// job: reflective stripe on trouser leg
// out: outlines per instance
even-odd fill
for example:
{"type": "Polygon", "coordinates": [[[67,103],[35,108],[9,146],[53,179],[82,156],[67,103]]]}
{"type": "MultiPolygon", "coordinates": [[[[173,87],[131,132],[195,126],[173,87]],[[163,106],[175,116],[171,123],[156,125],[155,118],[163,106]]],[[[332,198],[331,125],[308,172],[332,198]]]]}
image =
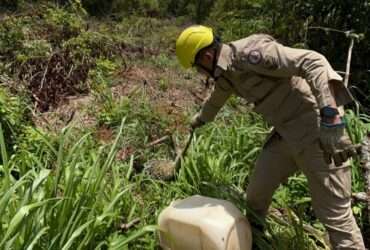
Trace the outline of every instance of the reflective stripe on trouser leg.
{"type": "Polygon", "coordinates": [[[318,142],[309,146],[302,152],[296,156],[296,160],[297,164],[302,170],[307,177],[312,199],[312,204],[316,215],[325,226],[328,232],[333,249],[338,250],[348,250],[352,249],[361,250],[365,249],[361,233],[352,214],[351,203],[351,171],[348,162],[337,168],[334,164],[327,165],[324,160],[322,151],[318,142]]]}
{"type": "Polygon", "coordinates": [[[297,168],[292,158],[285,153],[286,149],[284,142],[275,136],[271,138],[265,145],[257,160],[256,165],[249,182],[247,189],[247,206],[251,209],[258,215],[262,217],[265,217],[271,202],[274,191],[278,188],[279,184],[284,181],[297,170],[297,168]]]}

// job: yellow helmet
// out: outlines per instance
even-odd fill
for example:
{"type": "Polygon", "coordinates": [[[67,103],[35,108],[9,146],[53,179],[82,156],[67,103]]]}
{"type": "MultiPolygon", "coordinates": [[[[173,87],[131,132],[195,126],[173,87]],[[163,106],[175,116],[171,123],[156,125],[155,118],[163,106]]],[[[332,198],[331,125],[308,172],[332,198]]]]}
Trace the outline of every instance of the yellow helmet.
{"type": "Polygon", "coordinates": [[[194,25],[196,26],[191,26],[186,29],[181,33],[176,42],[176,55],[181,65],[185,68],[189,68],[193,66],[197,53],[202,49],[212,44],[214,40],[213,30],[209,27],[198,25],[194,25]]]}

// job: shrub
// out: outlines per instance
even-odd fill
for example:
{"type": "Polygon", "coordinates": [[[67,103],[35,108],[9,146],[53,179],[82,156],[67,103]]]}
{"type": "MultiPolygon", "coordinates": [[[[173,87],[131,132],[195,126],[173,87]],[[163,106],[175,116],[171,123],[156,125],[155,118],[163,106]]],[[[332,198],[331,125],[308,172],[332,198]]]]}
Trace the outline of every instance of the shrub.
{"type": "Polygon", "coordinates": [[[6,146],[8,151],[12,152],[13,148],[12,148],[15,144],[18,137],[21,133],[24,126],[28,123],[26,118],[26,106],[24,102],[21,97],[13,95],[4,87],[0,87],[0,122],[2,125],[6,146]]]}
{"type": "Polygon", "coordinates": [[[0,0],[0,9],[3,8],[13,10],[17,9],[17,7],[24,1],[20,0],[0,0]]]}
{"type": "Polygon", "coordinates": [[[25,40],[25,36],[22,30],[23,26],[20,20],[16,18],[10,17],[5,17],[0,24],[0,56],[4,56],[6,58],[12,58],[14,57],[16,52],[21,49],[23,48],[23,41],[25,40]]]}
{"type": "Polygon", "coordinates": [[[83,13],[76,13],[66,8],[61,8],[54,7],[50,8],[46,8],[45,13],[43,17],[45,21],[45,26],[47,27],[47,31],[49,35],[48,39],[53,43],[51,44],[57,45],[64,41],[77,36],[86,28],[86,24],[83,18],[83,13]]]}
{"type": "Polygon", "coordinates": [[[81,62],[76,60],[66,51],[52,53],[49,57],[34,57],[29,59],[20,65],[18,69],[18,76],[24,83],[27,88],[32,94],[32,99],[35,103],[35,107],[43,112],[47,111],[51,108],[55,108],[65,97],[79,93],[85,93],[89,90],[86,81],[88,77],[89,70],[94,66],[93,62],[87,59],[81,62]]]}
{"type": "Polygon", "coordinates": [[[124,12],[128,13],[145,14],[152,16],[158,15],[159,11],[159,5],[158,0],[117,0],[113,2],[114,9],[123,11],[124,12]]]}
{"type": "Polygon", "coordinates": [[[109,36],[99,32],[86,31],[73,38],[69,39],[69,40],[63,43],[63,49],[70,52],[75,58],[87,58],[112,57],[120,51],[120,42],[109,36]]]}
{"type": "Polygon", "coordinates": [[[104,15],[110,13],[114,0],[82,0],[83,7],[92,15],[104,15]]]}
{"type": "Polygon", "coordinates": [[[16,56],[16,60],[21,63],[25,62],[30,59],[33,58],[42,58],[50,56],[52,49],[51,44],[49,43],[45,40],[33,40],[29,41],[25,41],[23,44],[23,47],[16,56]]]}
{"type": "Polygon", "coordinates": [[[89,79],[91,80],[90,87],[98,94],[104,92],[106,88],[111,87],[112,87],[112,79],[113,73],[117,70],[118,66],[118,65],[114,63],[114,62],[107,59],[103,59],[101,58],[96,60],[96,65],[94,69],[90,70],[89,75],[89,79]]]}
{"type": "Polygon", "coordinates": [[[90,14],[99,16],[104,15],[110,14],[111,12],[118,13],[132,13],[141,14],[158,15],[159,11],[160,11],[159,6],[159,1],[157,0],[110,0],[106,1],[102,0],[83,0],[82,3],[83,5],[90,14]]]}

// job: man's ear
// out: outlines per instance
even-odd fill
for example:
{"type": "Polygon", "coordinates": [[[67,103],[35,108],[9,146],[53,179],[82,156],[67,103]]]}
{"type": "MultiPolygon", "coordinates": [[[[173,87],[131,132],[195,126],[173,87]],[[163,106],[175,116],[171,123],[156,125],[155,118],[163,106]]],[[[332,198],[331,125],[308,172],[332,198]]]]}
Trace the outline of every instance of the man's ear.
{"type": "Polygon", "coordinates": [[[214,56],[215,56],[213,52],[209,50],[204,54],[204,56],[208,63],[211,62],[213,62],[214,56]]]}

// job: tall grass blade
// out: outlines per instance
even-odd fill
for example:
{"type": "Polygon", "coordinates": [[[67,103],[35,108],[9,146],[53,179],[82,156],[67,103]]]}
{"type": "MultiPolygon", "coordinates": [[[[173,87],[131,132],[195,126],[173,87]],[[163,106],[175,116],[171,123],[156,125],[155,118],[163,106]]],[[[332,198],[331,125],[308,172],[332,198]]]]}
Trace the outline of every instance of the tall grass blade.
{"type": "Polygon", "coordinates": [[[67,242],[62,248],[62,250],[66,250],[70,249],[70,248],[75,240],[76,240],[87,227],[95,221],[95,219],[92,219],[82,225],[75,231],[73,233],[71,236],[71,237],[67,242]]]}
{"type": "Polygon", "coordinates": [[[4,188],[6,189],[9,187],[10,183],[10,174],[8,164],[8,155],[5,143],[3,131],[2,127],[2,123],[0,121],[0,147],[1,157],[3,168],[4,173],[5,175],[4,188]]]}
{"type": "Polygon", "coordinates": [[[33,249],[37,243],[41,238],[44,234],[46,234],[49,229],[48,225],[47,227],[42,228],[33,239],[31,243],[28,246],[26,250],[33,250],[33,249]]]}
{"type": "Polygon", "coordinates": [[[4,217],[2,216],[7,216],[7,213],[6,215],[5,211],[9,203],[9,201],[11,197],[18,188],[23,185],[28,181],[27,179],[30,173],[29,171],[28,173],[19,180],[4,194],[3,195],[0,201],[0,218],[4,217]]]}
{"type": "Polygon", "coordinates": [[[110,243],[109,248],[109,250],[121,250],[131,242],[144,235],[150,232],[156,232],[158,229],[158,227],[153,225],[149,225],[142,228],[136,232],[132,233],[131,235],[126,238],[120,239],[118,239],[110,243]]]}
{"type": "Polygon", "coordinates": [[[4,237],[0,243],[0,250],[2,246],[3,247],[6,242],[12,235],[18,231],[19,227],[21,227],[25,222],[25,221],[31,212],[34,212],[34,210],[48,203],[48,202],[56,200],[57,199],[49,199],[39,202],[38,202],[21,207],[19,210],[11,220],[9,224],[9,226],[6,233],[4,237]]]}
{"type": "MultiPolygon", "coordinates": [[[[113,161],[115,158],[117,146],[118,143],[121,138],[126,118],[123,118],[120,126],[119,131],[113,144],[111,147],[111,148],[106,161],[104,162],[103,166],[99,172],[100,172],[97,179],[95,183],[94,190],[95,191],[100,187],[102,180],[107,170],[111,165],[113,161]]],[[[103,191],[102,187],[100,190],[103,191]]]]}

